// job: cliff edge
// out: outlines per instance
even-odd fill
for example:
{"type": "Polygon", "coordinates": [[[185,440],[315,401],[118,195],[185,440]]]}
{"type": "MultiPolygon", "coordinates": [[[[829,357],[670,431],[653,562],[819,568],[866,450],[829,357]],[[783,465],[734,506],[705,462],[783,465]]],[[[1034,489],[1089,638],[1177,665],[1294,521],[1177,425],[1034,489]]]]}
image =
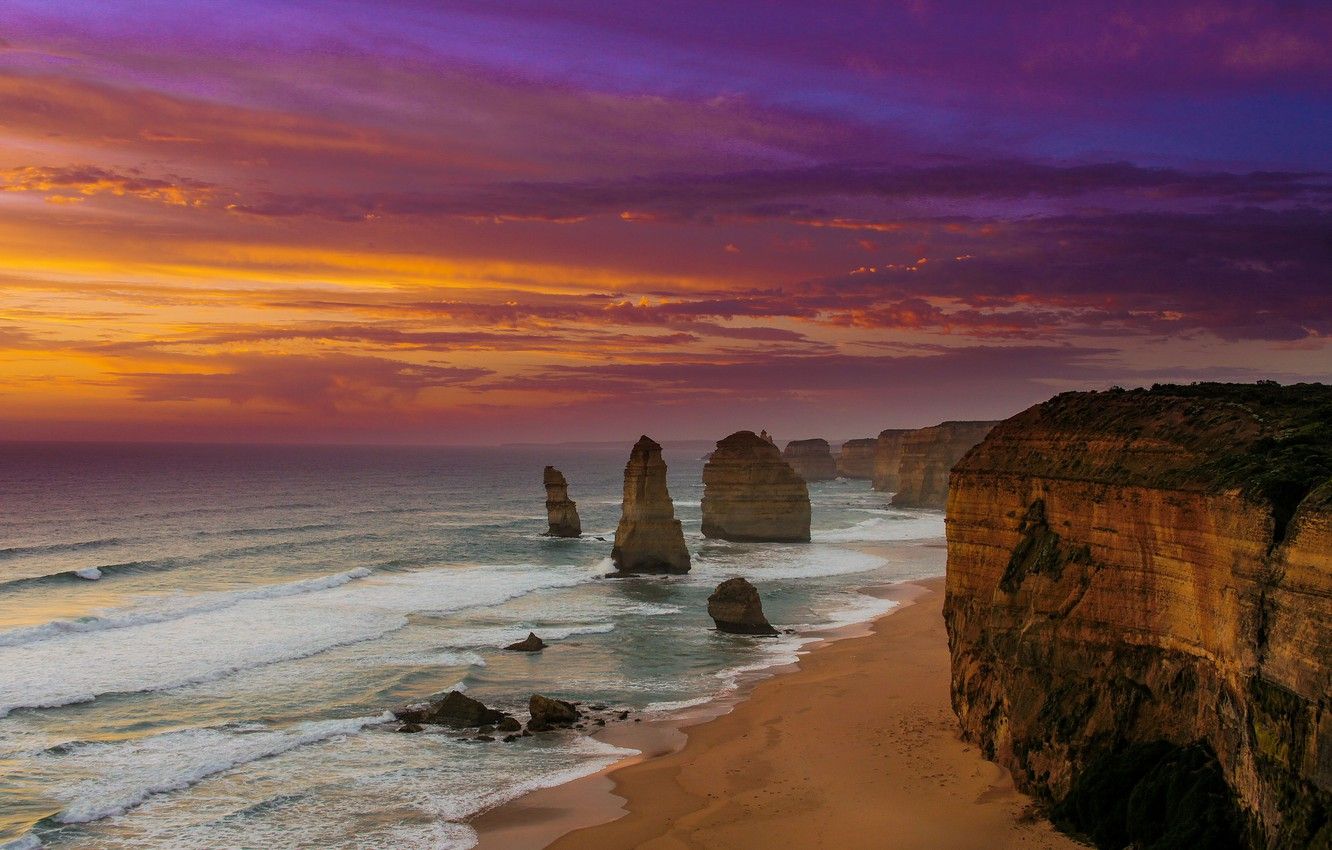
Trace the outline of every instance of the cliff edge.
{"type": "Polygon", "coordinates": [[[945,616],[952,658],[952,697],[964,736],[1013,773],[1018,785],[1047,801],[1057,822],[1107,848],[1267,848],[1277,850],[1332,847],[1332,386],[1263,384],[1160,386],[1147,390],[1063,394],[1001,423],[954,467],[947,502],[948,565],[945,616]]]}

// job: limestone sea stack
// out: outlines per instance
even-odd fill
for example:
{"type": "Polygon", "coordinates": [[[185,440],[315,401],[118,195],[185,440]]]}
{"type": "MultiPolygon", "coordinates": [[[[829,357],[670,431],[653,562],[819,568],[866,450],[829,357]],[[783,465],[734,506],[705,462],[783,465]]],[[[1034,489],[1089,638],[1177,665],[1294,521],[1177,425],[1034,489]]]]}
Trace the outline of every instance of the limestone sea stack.
{"type": "Polygon", "coordinates": [[[905,436],[910,433],[911,429],[888,429],[880,432],[877,439],[874,460],[872,486],[875,491],[896,492],[899,488],[899,473],[902,456],[902,447],[905,436]]]}
{"type": "Polygon", "coordinates": [[[775,635],[779,633],[770,624],[764,614],[757,589],[743,577],[734,577],[720,583],[708,600],[708,613],[719,631],[737,634],[758,635],[775,635]]]}
{"type": "Polygon", "coordinates": [[[834,480],[837,476],[837,466],[832,456],[829,443],[821,438],[789,441],[783,452],[783,457],[801,478],[807,482],[834,480]]]}
{"type": "Polygon", "coordinates": [[[968,451],[978,444],[997,423],[992,421],[952,421],[910,432],[904,436],[902,443],[898,487],[892,500],[893,506],[943,508],[947,497],[951,469],[968,451]]]}
{"type": "Polygon", "coordinates": [[[847,440],[841,447],[836,459],[836,467],[839,476],[844,478],[869,480],[873,478],[875,453],[877,446],[877,440],[873,438],[847,440]]]}
{"type": "Polygon", "coordinates": [[[702,531],[705,537],[734,541],[809,542],[811,511],[808,489],[803,479],[793,470],[773,443],[750,431],[738,431],[719,441],[703,470],[702,531]]]}
{"type": "Polygon", "coordinates": [[[567,482],[563,474],[553,466],[545,466],[543,476],[546,493],[546,505],[549,529],[546,536],[574,538],[581,536],[581,525],[576,506],[576,502],[568,498],[567,482]]]}
{"type": "Polygon", "coordinates": [[[1159,386],[1144,390],[1064,394],[1003,422],[955,467],[948,502],[945,616],[952,658],[952,697],[964,737],[1012,772],[1018,785],[1051,804],[1056,822],[1094,837],[1097,846],[1289,850],[1332,847],[1332,386],[1267,384],[1159,386]]]}
{"type": "Polygon", "coordinates": [[[633,448],[625,470],[622,516],[618,526],[612,551],[612,562],[621,573],[687,573],[690,568],[690,557],[686,546],[680,521],[675,518],[673,505],[667,486],[667,467],[663,459],[661,446],[646,436],[641,436],[633,448]]]}

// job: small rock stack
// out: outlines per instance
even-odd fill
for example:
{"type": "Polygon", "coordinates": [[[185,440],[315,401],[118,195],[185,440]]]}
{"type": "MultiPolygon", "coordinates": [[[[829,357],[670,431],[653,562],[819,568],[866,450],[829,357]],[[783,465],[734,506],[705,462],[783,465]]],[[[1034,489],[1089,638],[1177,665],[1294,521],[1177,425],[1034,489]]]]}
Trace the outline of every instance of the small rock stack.
{"type": "Polygon", "coordinates": [[[641,436],[633,448],[625,470],[622,516],[617,528],[611,559],[620,573],[660,573],[683,574],[690,570],[690,558],[680,521],[675,518],[673,504],[667,485],[667,468],[662,456],[661,446],[646,436],[641,436]]]}
{"type": "Polygon", "coordinates": [[[567,482],[563,474],[553,466],[545,466],[543,476],[545,489],[549,528],[546,536],[574,538],[581,536],[581,525],[575,502],[568,498],[567,482]]]}
{"type": "Polygon", "coordinates": [[[721,582],[708,600],[708,613],[719,631],[737,634],[758,635],[777,635],[778,631],[770,625],[764,614],[757,589],[743,577],[735,577],[721,582]]]}

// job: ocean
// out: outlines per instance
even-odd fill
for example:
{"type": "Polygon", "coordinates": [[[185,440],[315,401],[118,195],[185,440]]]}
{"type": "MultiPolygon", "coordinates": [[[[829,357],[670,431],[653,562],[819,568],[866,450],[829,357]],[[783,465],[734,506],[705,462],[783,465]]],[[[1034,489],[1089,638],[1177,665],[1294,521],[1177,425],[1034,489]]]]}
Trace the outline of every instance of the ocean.
{"type": "Polygon", "coordinates": [[[863,480],[811,484],[814,543],[736,544],[705,540],[699,532],[703,448],[664,446],[672,494],[694,561],[688,576],[605,579],[631,439],[615,448],[565,446],[482,448],[0,444],[0,850],[152,848],[468,848],[476,841],[468,817],[520,794],[594,772],[630,753],[576,732],[542,734],[511,743],[480,743],[445,733],[399,735],[386,710],[452,688],[519,715],[531,693],[615,706],[640,717],[676,712],[726,695],[745,675],[787,663],[820,631],[876,617],[892,605],[860,590],[941,572],[942,512],[895,510],[863,480]],[[796,633],[760,639],[718,634],[706,615],[706,598],[719,581],[738,574],[758,586],[770,621],[796,633]],[[543,465],[565,472],[586,533],[579,540],[545,538],[543,465]],[[502,651],[531,629],[552,645],[537,655],[502,651]]]}

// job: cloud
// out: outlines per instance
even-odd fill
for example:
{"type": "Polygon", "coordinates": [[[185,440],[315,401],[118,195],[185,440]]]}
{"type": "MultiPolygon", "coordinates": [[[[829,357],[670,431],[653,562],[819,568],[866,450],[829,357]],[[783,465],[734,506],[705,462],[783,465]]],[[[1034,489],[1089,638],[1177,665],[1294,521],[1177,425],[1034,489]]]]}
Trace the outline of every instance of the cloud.
{"type": "Polygon", "coordinates": [[[63,167],[41,166],[24,166],[0,171],[0,191],[42,193],[50,200],[66,201],[101,195],[126,196],[176,206],[202,206],[213,198],[216,188],[213,184],[193,179],[176,177],[157,178],[145,176],[138,169],[122,172],[93,165],[63,167]]]}
{"type": "Polygon", "coordinates": [[[266,403],[288,411],[309,411],[329,416],[368,409],[393,410],[413,402],[425,390],[466,384],[491,374],[489,369],[413,364],[382,358],[335,354],[313,356],[287,355],[233,354],[215,359],[213,368],[223,370],[204,372],[128,372],[114,376],[140,400],[151,402],[188,402],[221,400],[235,404],[266,403]]]}

